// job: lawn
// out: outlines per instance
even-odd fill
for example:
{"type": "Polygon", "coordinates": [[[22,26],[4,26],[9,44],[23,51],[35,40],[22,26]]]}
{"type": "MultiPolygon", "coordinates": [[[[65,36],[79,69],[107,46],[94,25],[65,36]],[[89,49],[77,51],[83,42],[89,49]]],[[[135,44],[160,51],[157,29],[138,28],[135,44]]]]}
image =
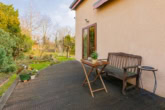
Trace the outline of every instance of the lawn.
{"type": "Polygon", "coordinates": [[[30,67],[34,69],[41,70],[49,66],[50,66],[51,63],[49,62],[43,62],[39,63],[33,63],[29,65],[30,67]]]}
{"type": "Polygon", "coordinates": [[[15,75],[14,73],[5,84],[1,87],[0,88],[0,96],[2,96],[5,91],[13,84],[17,77],[16,73],[15,75]]]}
{"type": "Polygon", "coordinates": [[[64,56],[57,56],[56,59],[61,62],[69,61],[74,60],[76,59],[72,57],[68,58],[64,56]]]}
{"type": "MultiPolygon", "coordinates": [[[[39,62],[41,63],[37,62],[39,63],[33,63],[29,65],[30,67],[34,69],[41,70],[45,68],[46,68],[51,65],[51,62],[39,62]]],[[[64,56],[57,56],[56,59],[60,62],[58,63],[62,62],[74,60],[74,58],[68,58],[64,56]]]]}

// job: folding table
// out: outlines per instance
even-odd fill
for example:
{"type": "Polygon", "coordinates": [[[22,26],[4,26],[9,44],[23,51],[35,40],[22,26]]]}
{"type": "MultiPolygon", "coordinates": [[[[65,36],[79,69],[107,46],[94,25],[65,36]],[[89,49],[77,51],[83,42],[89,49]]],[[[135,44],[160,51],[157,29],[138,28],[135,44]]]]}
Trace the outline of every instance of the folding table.
{"type": "Polygon", "coordinates": [[[110,64],[106,61],[99,60],[95,63],[92,63],[92,61],[82,59],[81,62],[84,72],[85,76],[85,79],[82,85],[83,86],[86,84],[88,84],[89,89],[92,96],[94,99],[94,92],[101,91],[101,90],[105,90],[106,94],[107,93],[107,89],[102,78],[101,74],[107,65],[108,64],[110,64]],[[98,88],[100,89],[93,90],[91,86],[91,83],[96,81],[98,78],[99,78],[102,84],[103,88],[98,88]],[[97,74],[94,80],[92,81],[89,80],[90,75],[93,71],[95,69],[96,70],[96,74],[97,74]],[[87,72],[85,65],[89,65],[87,66],[91,67],[88,73],[87,72]],[[100,68],[102,69],[97,69],[100,68]]]}

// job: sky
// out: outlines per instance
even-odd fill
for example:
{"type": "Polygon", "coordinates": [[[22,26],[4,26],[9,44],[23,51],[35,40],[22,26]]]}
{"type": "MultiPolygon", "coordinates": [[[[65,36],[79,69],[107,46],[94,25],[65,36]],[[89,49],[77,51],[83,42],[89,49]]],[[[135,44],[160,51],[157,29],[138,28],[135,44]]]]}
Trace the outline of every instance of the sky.
{"type": "Polygon", "coordinates": [[[75,25],[75,21],[74,16],[75,18],[75,12],[70,10],[69,8],[70,4],[74,1],[72,0],[0,0],[0,2],[7,4],[13,4],[14,8],[19,10],[19,15],[20,17],[24,15],[25,14],[27,9],[28,9],[29,4],[32,2],[33,6],[34,8],[35,6],[35,10],[39,12],[43,15],[46,15],[50,17],[52,22],[54,23],[52,24],[57,24],[62,27],[68,26],[72,28],[74,31],[75,25]]]}

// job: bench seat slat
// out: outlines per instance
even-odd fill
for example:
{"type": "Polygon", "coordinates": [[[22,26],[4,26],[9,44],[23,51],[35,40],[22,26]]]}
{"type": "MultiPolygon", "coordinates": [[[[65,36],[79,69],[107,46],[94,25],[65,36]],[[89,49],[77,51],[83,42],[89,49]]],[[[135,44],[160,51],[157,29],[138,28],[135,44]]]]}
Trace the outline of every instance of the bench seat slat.
{"type": "MultiPolygon", "coordinates": [[[[124,69],[120,69],[109,65],[107,65],[105,69],[106,72],[113,74],[120,77],[123,77],[124,73],[124,69]]],[[[136,75],[136,73],[134,72],[127,72],[127,75],[128,77],[136,75]]]]}

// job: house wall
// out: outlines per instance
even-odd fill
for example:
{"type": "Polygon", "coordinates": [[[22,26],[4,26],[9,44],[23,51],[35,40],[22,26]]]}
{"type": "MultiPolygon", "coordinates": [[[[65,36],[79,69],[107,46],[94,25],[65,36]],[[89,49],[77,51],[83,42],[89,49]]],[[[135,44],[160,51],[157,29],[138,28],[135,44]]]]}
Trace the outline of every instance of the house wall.
{"type": "MultiPolygon", "coordinates": [[[[82,28],[92,24],[97,23],[97,50],[100,58],[106,58],[109,51],[110,52],[124,52],[132,54],[140,55],[143,57],[143,61],[142,65],[147,65],[152,66],[159,69],[157,73],[158,87],[156,93],[157,94],[165,97],[165,0],[112,0],[100,8],[98,9],[93,9],[93,5],[96,0],[84,0],[76,10],[76,57],[79,61],[82,57],[82,28]],[[84,19],[88,19],[90,23],[86,23],[84,19]]],[[[142,76],[145,89],[152,91],[154,82],[153,78],[153,74],[146,72],[142,76]]]]}

